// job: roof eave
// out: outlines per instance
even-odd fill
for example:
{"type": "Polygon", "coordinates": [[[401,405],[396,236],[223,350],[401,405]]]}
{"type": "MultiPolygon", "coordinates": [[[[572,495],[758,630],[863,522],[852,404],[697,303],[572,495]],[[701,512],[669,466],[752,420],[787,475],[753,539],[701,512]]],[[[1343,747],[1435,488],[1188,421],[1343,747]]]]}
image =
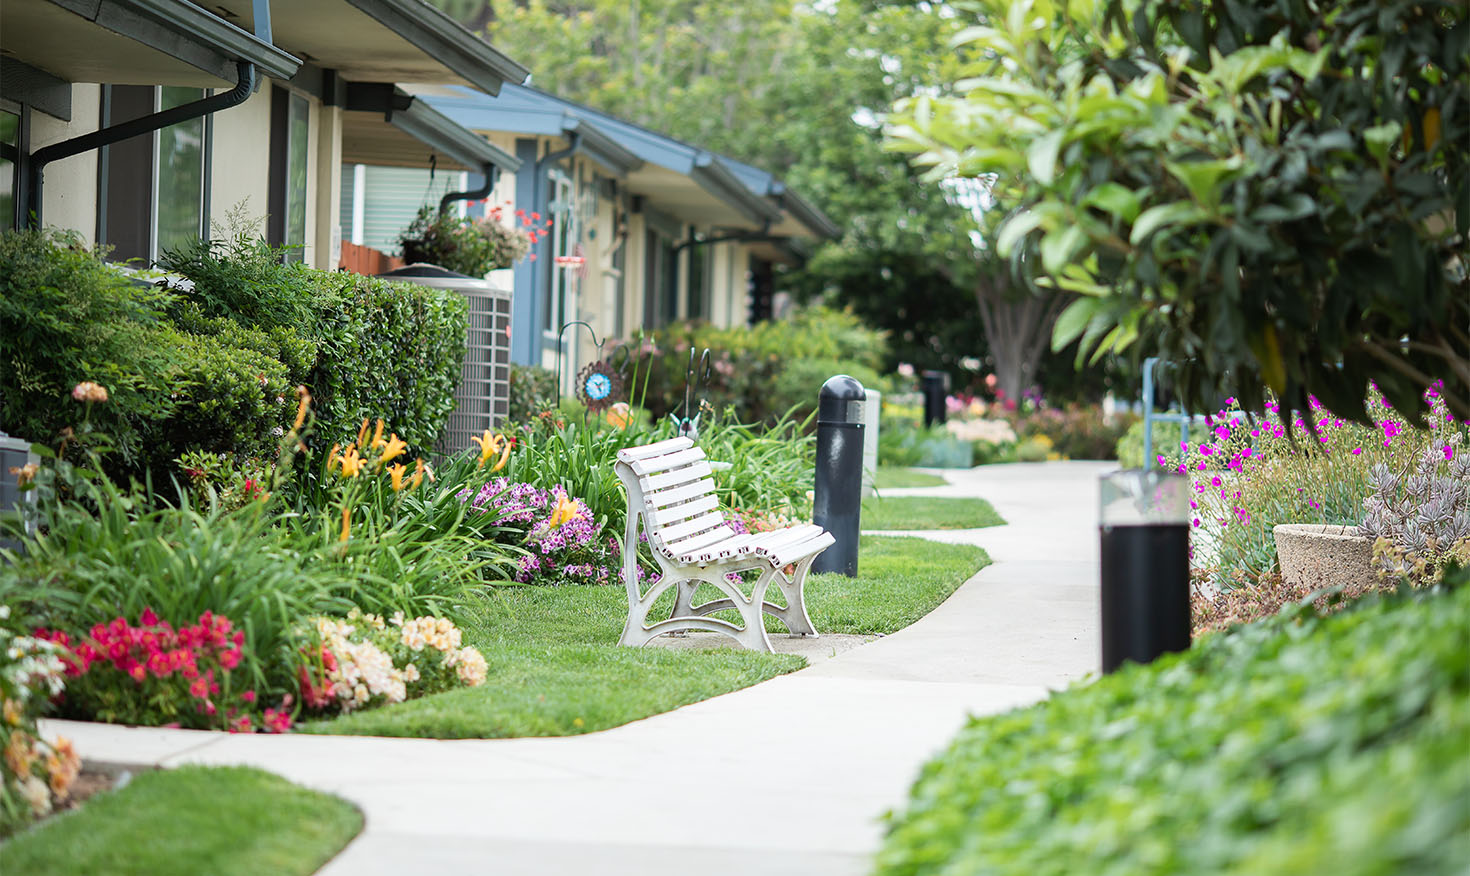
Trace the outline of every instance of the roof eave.
{"type": "Polygon", "coordinates": [[[435,147],[462,164],[473,167],[492,165],[508,173],[515,173],[523,163],[520,159],[472,132],[431,107],[424,101],[413,99],[407,110],[391,112],[389,122],[424,143],[435,147]]]}
{"type": "Polygon", "coordinates": [[[689,175],[694,181],[711,194],[733,207],[753,222],[764,225],[778,221],[781,215],[781,209],[761,195],[754,192],[743,183],[715,156],[710,153],[704,152],[696,156],[689,175]]]}
{"type": "Polygon", "coordinates": [[[583,154],[617,174],[623,176],[643,166],[644,160],[624,147],[596,126],[574,116],[565,116],[562,127],[566,136],[577,135],[578,148],[583,154]]]}
{"type": "Polygon", "coordinates": [[[419,0],[347,0],[351,5],[402,36],[469,82],[491,95],[497,95],[503,82],[523,83],[530,71],[469,31],[444,12],[419,0]]]}

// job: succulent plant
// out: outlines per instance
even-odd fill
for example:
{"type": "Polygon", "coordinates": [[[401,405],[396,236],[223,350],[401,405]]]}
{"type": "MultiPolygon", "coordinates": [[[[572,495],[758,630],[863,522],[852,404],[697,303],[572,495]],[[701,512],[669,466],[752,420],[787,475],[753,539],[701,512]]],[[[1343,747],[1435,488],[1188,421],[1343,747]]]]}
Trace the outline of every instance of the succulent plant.
{"type": "Polygon", "coordinates": [[[1405,575],[1418,582],[1437,581],[1446,562],[1455,557],[1463,564],[1470,563],[1470,452],[1461,448],[1461,435],[1446,430],[1400,473],[1384,462],[1374,466],[1368,479],[1372,491],[1364,502],[1364,516],[1359,528],[1375,541],[1374,558],[1382,575],[1405,575]]]}

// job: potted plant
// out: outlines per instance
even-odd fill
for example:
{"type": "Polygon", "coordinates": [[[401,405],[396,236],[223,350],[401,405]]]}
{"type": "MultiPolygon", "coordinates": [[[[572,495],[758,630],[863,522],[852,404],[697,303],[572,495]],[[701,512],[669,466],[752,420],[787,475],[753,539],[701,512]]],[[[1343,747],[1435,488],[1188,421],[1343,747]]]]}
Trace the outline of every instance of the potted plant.
{"type": "Polygon", "coordinates": [[[428,263],[468,276],[483,277],[491,271],[509,267],[526,255],[541,236],[549,232],[550,221],[540,225],[538,214],[527,215],[522,211],[516,211],[519,228],[503,223],[503,207],[493,207],[484,218],[459,217],[450,211],[425,206],[420,208],[414,220],[400,235],[403,259],[409,263],[428,263]]]}

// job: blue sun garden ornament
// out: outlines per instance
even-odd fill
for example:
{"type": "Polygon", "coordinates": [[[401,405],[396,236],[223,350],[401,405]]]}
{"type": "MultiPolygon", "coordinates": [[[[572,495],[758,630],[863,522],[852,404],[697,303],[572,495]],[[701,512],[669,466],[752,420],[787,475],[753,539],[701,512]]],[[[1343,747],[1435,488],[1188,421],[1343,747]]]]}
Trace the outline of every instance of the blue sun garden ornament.
{"type": "Polygon", "coordinates": [[[594,413],[604,410],[616,401],[616,397],[621,389],[621,377],[607,361],[595,361],[584,368],[579,376],[578,385],[578,395],[588,410],[594,413]]]}

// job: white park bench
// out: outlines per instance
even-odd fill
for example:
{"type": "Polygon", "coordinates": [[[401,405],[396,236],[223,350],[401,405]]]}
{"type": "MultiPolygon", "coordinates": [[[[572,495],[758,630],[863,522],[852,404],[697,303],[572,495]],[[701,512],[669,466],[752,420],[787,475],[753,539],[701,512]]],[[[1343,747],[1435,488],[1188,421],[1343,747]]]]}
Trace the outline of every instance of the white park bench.
{"type": "Polygon", "coordinates": [[[614,469],[627,490],[628,506],[622,572],[628,595],[628,616],[619,644],[638,647],[663,634],[697,630],[724,633],[751,650],[772,651],[761,614],[769,614],[781,620],[793,636],[817,636],[804,605],[803,583],[814,558],[835,540],[819,526],[807,524],[763,533],[737,534],[722,514],[714,491],[713,470],[703,451],[685,436],[619,451],[614,469]],[[640,521],[661,572],[659,579],[643,592],[638,579],[638,532],[640,521]],[[648,615],[659,595],[676,586],[673,610],[669,618],[647,624],[648,615]],[[700,582],[714,586],[726,596],[695,606],[692,601],[700,582]],[[762,572],[747,596],[736,573],[750,570],[762,572]],[[727,608],[739,611],[743,626],[707,615],[727,608]],[[786,605],[780,607],[764,599],[772,582],[780,589],[786,605]]]}

